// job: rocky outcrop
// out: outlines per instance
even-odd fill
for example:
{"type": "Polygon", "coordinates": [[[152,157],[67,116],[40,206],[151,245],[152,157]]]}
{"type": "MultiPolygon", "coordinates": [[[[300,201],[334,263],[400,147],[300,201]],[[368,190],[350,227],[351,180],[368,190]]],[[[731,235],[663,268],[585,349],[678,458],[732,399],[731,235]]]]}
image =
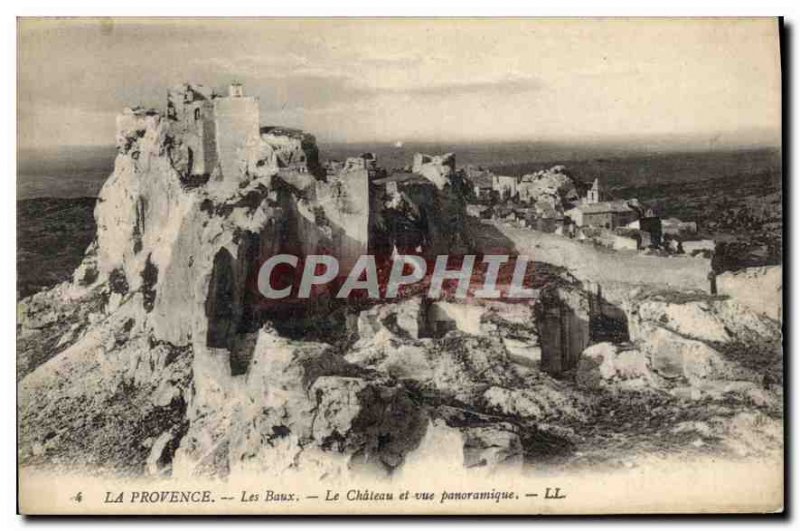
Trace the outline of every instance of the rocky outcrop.
{"type": "Polygon", "coordinates": [[[659,377],[666,379],[661,385],[680,396],[698,398],[711,395],[719,397],[732,393],[758,403],[773,403],[773,398],[765,398],[763,388],[770,395],[772,384],[782,381],[782,354],[780,327],[775,321],[730,299],[699,294],[661,293],[635,294],[626,305],[631,339],[639,350],[646,355],[647,365],[659,377]]]}
{"type": "MultiPolygon", "coordinates": [[[[532,369],[526,359],[515,359],[506,348],[504,339],[525,329],[531,334],[535,334],[535,325],[529,322],[523,324],[513,322],[514,314],[508,313],[512,321],[504,323],[494,304],[483,308],[478,327],[470,326],[464,329],[453,328],[441,337],[426,337],[410,340],[406,331],[395,328],[401,315],[409,313],[410,308],[420,308],[407,302],[400,305],[381,305],[376,309],[365,311],[362,315],[384,315],[384,322],[389,324],[376,333],[370,328],[369,333],[356,343],[345,357],[350,363],[403,380],[411,382],[447,402],[467,404],[479,411],[540,421],[561,416],[580,418],[581,398],[570,391],[568,387],[532,369]]],[[[412,323],[415,330],[416,322],[405,317],[405,322],[412,323]]]]}
{"type": "Polygon", "coordinates": [[[455,155],[451,153],[447,153],[442,155],[428,155],[420,153],[416,153],[413,159],[412,172],[424,177],[434,184],[439,189],[443,189],[446,185],[450,184],[455,171],[455,155]]]}
{"type": "MultiPolygon", "coordinates": [[[[487,418],[477,424],[441,409],[443,401],[476,400],[488,385],[522,385],[500,343],[466,335],[449,338],[447,346],[425,337],[429,324],[419,298],[394,307],[369,309],[354,321],[362,340],[348,356],[341,356],[342,345],[292,340],[279,334],[266,317],[281,312],[263,305],[253,290],[256,269],[266,257],[283,252],[336,255],[343,262],[366,252],[375,205],[369,182],[376,170],[374,154],[322,176],[313,137],[299,131],[270,126],[251,132],[252,116],[241,115],[253,102],[233,95],[221,103],[212,91],[186,84],[171,91],[167,114],[137,108],[124,112],[118,121],[118,151],[114,171],[102,188],[95,212],[97,235],[72,281],[21,303],[20,459],[23,465],[60,462],[75,467],[94,466],[157,475],[224,475],[264,469],[275,475],[300,468],[319,476],[365,469],[389,474],[401,466],[435,424],[456,431],[468,467],[522,461],[519,425],[501,426],[487,418]],[[401,345],[410,356],[392,363],[384,346],[401,345]],[[420,398],[421,389],[430,389],[434,396],[420,398]]],[[[425,161],[426,184],[419,190],[401,192],[425,222],[425,245],[431,253],[449,251],[465,208],[453,171],[453,156],[425,161]]]]}
{"type": "Polygon", "coordinates": [[[262,141],[270,146],[274,153],[275,163],[280,171],[296,171],[302,173],[308,173],[318,178],[322,177],[324,173],[319,160],[319,150],[314,136],[301,130],[275,126],[260,127],[260,136],[262,141]]]}
{"type": "Polygon", "coordinates": [[[749,268],[734,272],[727,272],[717,276],[717,289],[720,294],[727,295],[737,302],[777,321],[782,320],[782,304],[783,290],[782,279],[783,275],[782,266],[766,266],[762,267],[749,268]]]}
{"type": "Polygon", "coordinates": [[[552,217],[557,214],[563,214],[564,210],[580,199],[574,180],[567,173],[565,167],[559,165],[551,168],[524,175],[517,184],[517,190],[520,201],[533,205],[537,210],[540,216],[547,217],[552,217]]]}
{"type": "MultiPolygon", "coordinates": [[[[119,117],[115,169],[100,193],[96,209],[97,236],[70,282],[21,301],[18,308],[19,410],[19,459],[22,466],[59,466],[134,474],[219,477],[258,473],[273,477],[300,472],[316,479],[362,473],[385,476],[418,470],[429,457],[483,472],[569,455],[575,446],[591,439],[607,412],[636,402],[637,393],[681,404],[710,399],[746,408],[726,437],[733,439],[762,421],[762,414],[774,419],[780,410],[778,376],[773,369],[780,366],[780,324],[736,299],[684,293],[638,293],[626,299],[624,334],[598,343],[597,315],[615,323],[617,309],[573,279],[537,266],[538,301],[453,300],[429,301],[409,293],[387,305],[362,300],[346,306],[321,294],[300,306],[265,304],[254,290],[258,265],[273,254],[334,254],[345,262],[367,251],[412,251],[424,256],[466,253],[474,247],[465,223],[465,196],[453,155],[415,157],[414,172],[376,179],[375,155],[366,154],[321,172],[314,137],[291,129],[253,125],[252,101],[236,94],[224,99],[200,87],[182,86],[170,92],[167,114],[131,108],[119,117]],[[627,392],[611,409],[603,399],[627,392]]],[[[573,189],[559,168],[529,180],[538,200],[555,206],[571,199],[573,189]]],[[[675,438],[703,430],[702,425],[675,426],[678,412],[671,420],[675,438]]],[[[730,445],[750,453],[755,444],[730,445]]]]}
{"type": "Polygon", "coordinates": [[[190,350],[154,341],[146,332],[134,304],[125,303],[112,315],[104,316],[101,322],[90,324],[86,333],[73,344],[23,378],[19,385],[19,460],[26,466],[59,466],[74,470],[98,469],[123,474],[170,473],[172,456],[187,428],[186,407],[192,396],[192,356],[190,350]]]}
{"type": "Polygon", "coordinates": [[[451,154],[432,156],[417,154],[414,160],[414,172],[398,172],[373,181],[371,242],[369,247],[377,254],[387,256],[396,251],[405,254],[419,254],[430,258],[440,254],[460,255],[470,253],[475,246],[467,221],[466,197],[470,193],[460,174],[455,172],[455,157],[451,154]]]}
{"type": "Polygon", "coordinates": [[[404,186],[399,193],[391,193],[376,211],[377,230],[375,232],[375,242],[378,249],[396,249],[401,254],[421,254],[426,257],[431,258],[440,254],[467,255],[473,247],[472,239],[466,224],[466,206],[460,193],[454,192],[448,187],[445,192],[437,192],[431,185],[417,185],[404,186]]]}
{"type": "MultiPolygon", "coordinates": [[[[262,323],[253,281],[263,258],[284,250],[348,255],[366,249],[366,230],[368,221],[366,176],[362,179],[320,181],[314,138],[299,131],[265,127],[258,136],[249,135],[249,118],[238,119],[236,109],[251,104],[247,99],[218,102],[214,93],[189,85],[171,91],[167,113],[129,109],[118,118],[116,166],[100,193],[95,212],[97,236],[72,281],[21,303],[22,374],[33,371],[20,382],[26,398],[21,408],[32,415],[54,399],[53,393],[43,393],[39,387],[57,384],[54,393],[72,393],[95,409],[103,408],[91,404],[125,385],[125,394],[158,401],[161,393],[151,394],[162,378],[175,380],[167,369],[145,381],[114,378],[100,369],[122,373],[128,364],[143,366],[162,344],[166,350],[185,352],[185,378],[191,379],[192,393],[182,393],[181,422],[193,425],[179,456],[203,454],[206,463],[222,457],[221,447],[205,445],[219,435],[227,414],[216,409],[236,386],[237,376],[247,371],[255,349],[255,338],[262,323]],[[53,369],[73,358],[81,359],[80,370],[106,388],[101,393],[75,379],[58,378],[53,369]],[[115,363],[88,363],[100,353],[115,363]],[[189,443],[197,431],[204,434],[203,444],[189,443]],[[291,249],[293,241],[303,241],[306,249],[291,249]],[[217,137],[221,127],[230,129],[224,139],[217,137]],[[352,197],[351,190],[363,190],[362,196],[352,197]],[[127,360],[115,365],[124,351],[127,360]],[[57,353],[51,364],[40,364],[57,353]],[[103,338],[101,346],[89,338],[103,338]],[[93,391],[98,397],[80,397],[93,391]]],[[[166,467],[186,429],[159,425],[163,433],[150,433],[152,454],[134,462],[151,470],[166,467]]],[[[34,447],[40,432],[24,419],[21,436],[34,447]]],[[[80,422],[81,411],[67,408],[55,422],[80,422]]],[[[144,415],[153,407],[141,406],[144,415]]]]}
{"type": "Polygon", "coordinates": [[[576,383],[580,386],[590,389],[598,389],[603,388],[629,390],[639,390],[658,385],[658,375],[651,370],[651,361],[645,353],[630,348],[626,349],[607,342],[592,345],[584,351],[577,367],[576,374],[576,383]]]}
{"type": "Polygon", "coordinates": [[[379,378],[347,363],[326,344],[290,341],[265,328],[259,332],[251,368],[243,385],[220,390],[194,402],[193,421],[176,457],[176,468],[186,474],[209,473],[221,474],[267,470],[276,476],[299,468],[312,473],[339,475],[354,469],[370,468],[375,472],[389,472],[403,463],[404,456],[416,446],[424,433],[427,420],[424,409],[417,407],[406,390],[390,380],[379,378]],[[331,458],[327,464],[319,456],[328,451],[331,458]]]}

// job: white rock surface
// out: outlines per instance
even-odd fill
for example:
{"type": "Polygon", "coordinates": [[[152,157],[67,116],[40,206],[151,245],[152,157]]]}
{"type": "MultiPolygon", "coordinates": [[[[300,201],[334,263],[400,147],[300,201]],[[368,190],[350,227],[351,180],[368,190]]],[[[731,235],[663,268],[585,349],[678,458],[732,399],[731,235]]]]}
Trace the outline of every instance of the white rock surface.
{"type": "Polygon", "coordinates": [[[618,346],[605,342],[592,345],[585,349],[578,364],[576,375],[576,384],[592,389],[605,388],[634,389],[641,389],[658,385],[658,377],[650,370],[650,361],[644,353],[634,349],[621,350],[618,346]]]}
{"type": "Polygon", "coordinates": [[[738,302],[777,321],[782,320],[782,305],[783,289],[782,278],[783,272],[781,266],[767,266],[746,269],[736,272],[727,272],[717,276],[717,289],[720,294],[728,295],[738,302]]]}

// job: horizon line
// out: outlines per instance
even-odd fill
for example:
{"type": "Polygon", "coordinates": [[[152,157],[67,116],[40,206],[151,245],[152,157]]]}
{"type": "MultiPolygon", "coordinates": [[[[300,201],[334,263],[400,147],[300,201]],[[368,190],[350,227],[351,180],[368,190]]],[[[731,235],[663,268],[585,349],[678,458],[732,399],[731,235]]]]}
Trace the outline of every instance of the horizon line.
{"type": "MultiPolygon", "coordinates": [[[[782,149],[784,143],[767,140],[713,142],[695,138],[675,139],[660,137],[627,137],[594,139],[586,137],[570,139],[548,139],[502,138],[478,140],[458,139],[454,140],[438,139],[389,140],[385,139],[367,140],[317,140],[317,145],[345,145],[361,146],[370,144],[387,146],[402,142],[403,146],[396,148],[401,149],[407,145],[436,144],[473,145],[523,144],[566,147],[573,145],[583,147],[600,147],[635,150],[650,147],[659,143],[660,147],[699,150],[773,149],[782,149]]],[[[53,144],[42,146],[23,145],[17,144],[16,151],[39,151],[63,149],[100,148],[116,149],[115,143],[105,143],[53,144]]]]}

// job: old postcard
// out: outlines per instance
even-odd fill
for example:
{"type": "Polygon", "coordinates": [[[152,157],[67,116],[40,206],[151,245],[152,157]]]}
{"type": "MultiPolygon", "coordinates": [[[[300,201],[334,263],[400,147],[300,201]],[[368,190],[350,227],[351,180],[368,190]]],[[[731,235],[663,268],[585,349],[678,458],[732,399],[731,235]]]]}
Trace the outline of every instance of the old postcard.
{"type": "Polygon", "coordinates": [[[22,18],[18,22],[17,349],[19,511],[25,514],[487,514],[776,513],[784,508],[784,455],[781,24],[779,19],[180,19],[22,18]]]}

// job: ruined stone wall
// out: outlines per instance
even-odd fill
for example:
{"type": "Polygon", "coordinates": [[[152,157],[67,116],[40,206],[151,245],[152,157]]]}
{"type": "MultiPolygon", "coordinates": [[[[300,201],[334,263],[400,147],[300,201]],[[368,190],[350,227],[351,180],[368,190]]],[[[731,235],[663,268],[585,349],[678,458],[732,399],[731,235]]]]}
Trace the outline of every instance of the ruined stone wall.
{"type": "Polygon", "coordinates": [[[324,211],[332,231],[334,247],[334,252],[340,262],[340,267],[349,269],[355,263],[359,256],[368,252],[370,218],[369,179],[369,171],[365,169],[351,171],[345,171],[330,179],[328,183],[317,182],[317,200],[324,211]]]}
{"type": "Polygon", "coordinates": [[[288,170],[311,174],[321,178],[325,173],[319,162],[319,153],[314,136],[299,130],[288,128],[272,126],[260,128],[261,140],[273,148],[276,155],[278,167],[282,170],[288,170]]]}
{"type": "Polygon", "coordinates": [[[340,270],[344,274],[352,267],[360,256],[367,253],[370,235],[369,183],[367,170],[360,170],[341,173],[335,176],[331,176],[329,182],[315,181],[300,193],[307,196],[307,200],[299,200],[295,197],[284,198],[281,202],[285,206],[291,220],[292,234],[287,236],[287,251],[306,256],[310,254],[331,254],[339,260],[340,270]]]}
{"type": "Polygon", "coordinates": [[[215,132],[214,106],[212,102],[212,92],[205,87],[194,85],[180,85],[168,91],[167,115],[170,125],[170,133],[177,141],[170,152],[174,165],[185,175],[210,175],[217,165],[217,152],[215,132]]]}
{"type": "Polygon", "coordinates": [[[201,141],[201,153],[198,161],[203,165],[195,168],[194,174],[200,174],[204,175],[213,173],[217,166],[218,160],[216,140],[216,126],[213,114],[213,104],[210,102],[204,102],[203,107],[203,111],[199,125],[199,134],[201,141]]]}

